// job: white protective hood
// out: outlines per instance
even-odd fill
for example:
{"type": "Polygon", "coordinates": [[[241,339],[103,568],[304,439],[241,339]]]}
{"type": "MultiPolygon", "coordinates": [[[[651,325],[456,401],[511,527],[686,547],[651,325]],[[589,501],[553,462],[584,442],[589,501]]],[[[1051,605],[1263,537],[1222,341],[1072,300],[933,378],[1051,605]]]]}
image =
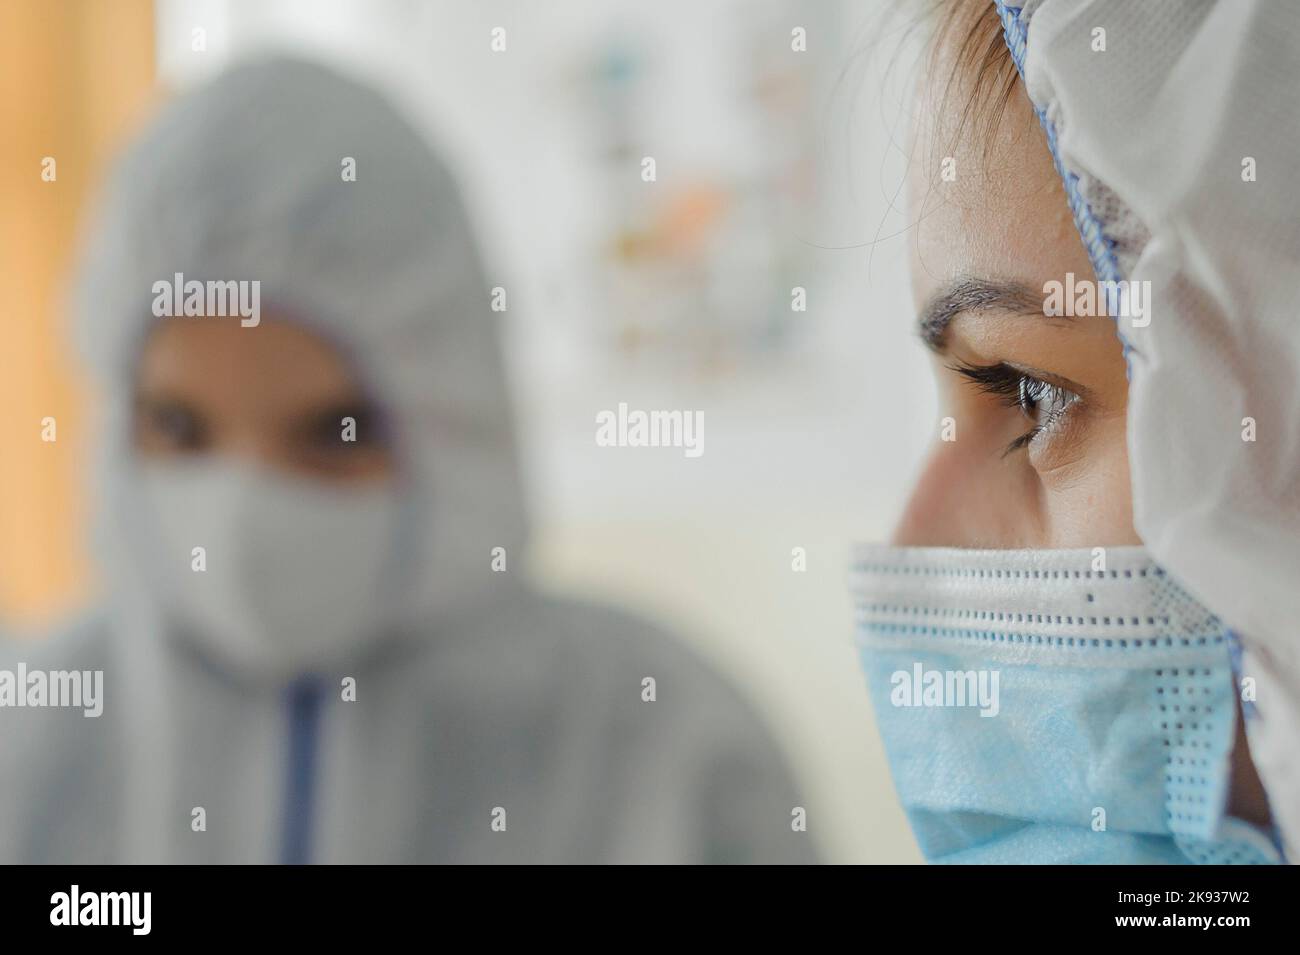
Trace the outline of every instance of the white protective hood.
{"type": "Polygon", "coordinates": [[[1154,557],[1235,632],[1243,647],[1242,676],[1255,681],[1255,704],[1245,703],[1252,752],[1290,858],[1300,858],[1300,381],[1300,196],[1293,179],[1300,129],[1300,5],[1272,0],[1031,0],[1019,5],[997,2],[1009,45],[1047,134],[1081,234],[1100,280],[1150,281],[1150,324],[1116,319],[1129,362],[1128,436],[1136,528],[1154,557]]]}

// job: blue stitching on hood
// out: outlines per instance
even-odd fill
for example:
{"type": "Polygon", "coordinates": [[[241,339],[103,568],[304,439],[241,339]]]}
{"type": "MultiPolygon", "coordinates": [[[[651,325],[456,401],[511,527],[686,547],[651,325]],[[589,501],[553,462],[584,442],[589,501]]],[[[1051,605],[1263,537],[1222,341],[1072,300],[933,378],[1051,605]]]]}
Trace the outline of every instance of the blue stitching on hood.
{"type": "MultiPolygon", "coordinates": [[[[1114,242],[1106,233],[1101,223],[1079,190],[1078,176],[1066,168],[1060,156],[1055,127],[1047,117],[1045,109],[1033,103],[1035,112],[1045,133],[1055,168],[1065,190],[1072,217],[1098,278],[1103,281],[1119,281],[1124,278],[1113,250],[1114,242]]],[[[1023,81],[1024,77],[1024,61],[1027,45],[1027,28],[1020,18],[1023,7],[1010,6],[1003,0],[993,0],[1003,26],[1004,38],[1013,61],[1023,81]]],[[[1127,371],[1131,373],[1130,353],[1131,347],[1116,320],[1116,332],[1122,344],[1127,371]]]]}

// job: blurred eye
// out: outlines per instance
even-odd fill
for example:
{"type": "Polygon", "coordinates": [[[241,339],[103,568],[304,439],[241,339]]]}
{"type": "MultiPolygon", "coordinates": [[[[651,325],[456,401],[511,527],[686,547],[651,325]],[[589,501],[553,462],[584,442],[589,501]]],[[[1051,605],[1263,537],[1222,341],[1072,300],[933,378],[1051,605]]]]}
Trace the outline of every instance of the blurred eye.
{"type": "Polygon", "coordinates": [[[361,405],[357,406],[342,406],[311,416],[297,430],[297,438],[304,450],[316,453],[347,453],[385,447],[385,440],[381,433],[380,416],[374,409],[361,405]]]}
{"type": "Polygon", "coordinates": [[[138,399],[136,407],[136,426],[138,437],[145,446],[154,448],[189,452],[202,451],[209,443],[209,431],[201,415],[181,402],[170,400],[138,399]]]}
{"type": "Polygon", "coordinates": [[[1018,408],[1035,425],[1011,442],[1003,451],[1004,456],[1025,447],[1037,437],[1055,427],[1079,398],[1077,394],[1059,386],[1035,377],[1003,362],[986,366],[958,363],[949,368],[972,383],[983,393],[993,395],[1009,406],[1018,408]]]}

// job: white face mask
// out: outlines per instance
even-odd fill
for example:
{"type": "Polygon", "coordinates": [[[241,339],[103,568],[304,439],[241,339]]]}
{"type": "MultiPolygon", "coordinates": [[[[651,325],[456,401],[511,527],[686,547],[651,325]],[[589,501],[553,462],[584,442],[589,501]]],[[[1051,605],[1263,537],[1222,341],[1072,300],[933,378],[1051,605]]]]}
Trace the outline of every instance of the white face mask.
{"type": "Polygon", "coordinates": [[[182,464],[144,464],[140,469],[140,488],[146,526],[144,563],[168,613],[186,635],[236,668],[276,680],[347,662],[381,636],[394,615],[397,499],[391,483],[360,488],[335,488],[237,463],[207,461],[182,464]]]}

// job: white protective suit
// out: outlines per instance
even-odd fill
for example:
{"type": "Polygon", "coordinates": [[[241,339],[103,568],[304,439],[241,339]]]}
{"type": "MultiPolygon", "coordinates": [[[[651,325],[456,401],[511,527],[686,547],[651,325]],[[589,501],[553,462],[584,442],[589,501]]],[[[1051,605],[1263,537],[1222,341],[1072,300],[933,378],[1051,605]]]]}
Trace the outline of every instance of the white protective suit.
{"type": "Polygon", "coordinates": [[[1129,362],[1128,438],[1136,527],[1150,552],[1181,584],[1233,628],[1243,650],[1239,665],[1251,751],[1289,859],[1300,859],[1300,333],[1300,195],[1294,183],[1300,128],[1300,4],[1268,0],[1029,0],[1021,4],[997,2],[1006,38],[1045,129],[1098,279],[1151,282],[1149,323],[1117,319],[1129,362]]]}
{"type": "Polygon", "coordinates": [[[79,709],[0,709],[0,862],[397,862],[806,861],[814,858],[809,834],[792,828],[792,809],[803,804],[772,741],[734,690],[674,640],[618,612],[540,597],[518,580],[526,529],[506,387],[489,292],[456,187],[420,136],[376,93],[317,65],[276,58],[235,68],[209,86],[173,102],[120,162],[89,238],[79,279],[78,321],[87,357],[103,382],[97,542],[107,593],[100,608],[55,637],[2,650],[0,666],[104,671],[104,715],[87,719],[79,709]],[[263,297],[340,344],[392,419],[402,476],[402,566],[415,570],[399,592],[391,631],[320,680],[289,685],[230,665],[175,632],[136,557],[142,502],[130,477],[129,413],[134,361],[151,322],[151,284],[179,272],[194,278],[259,279],[263,297]],[[491,553],[505,547],[508,572],[492,572],[491,553]],[[356,701],[342,700],[343,677],[356,680],[356,701]],[[341,177],[343,159],[355,159],[356,182],[341,177]],[[646,677],[656,680],[657,700],[641,699],[646,677]]]}

